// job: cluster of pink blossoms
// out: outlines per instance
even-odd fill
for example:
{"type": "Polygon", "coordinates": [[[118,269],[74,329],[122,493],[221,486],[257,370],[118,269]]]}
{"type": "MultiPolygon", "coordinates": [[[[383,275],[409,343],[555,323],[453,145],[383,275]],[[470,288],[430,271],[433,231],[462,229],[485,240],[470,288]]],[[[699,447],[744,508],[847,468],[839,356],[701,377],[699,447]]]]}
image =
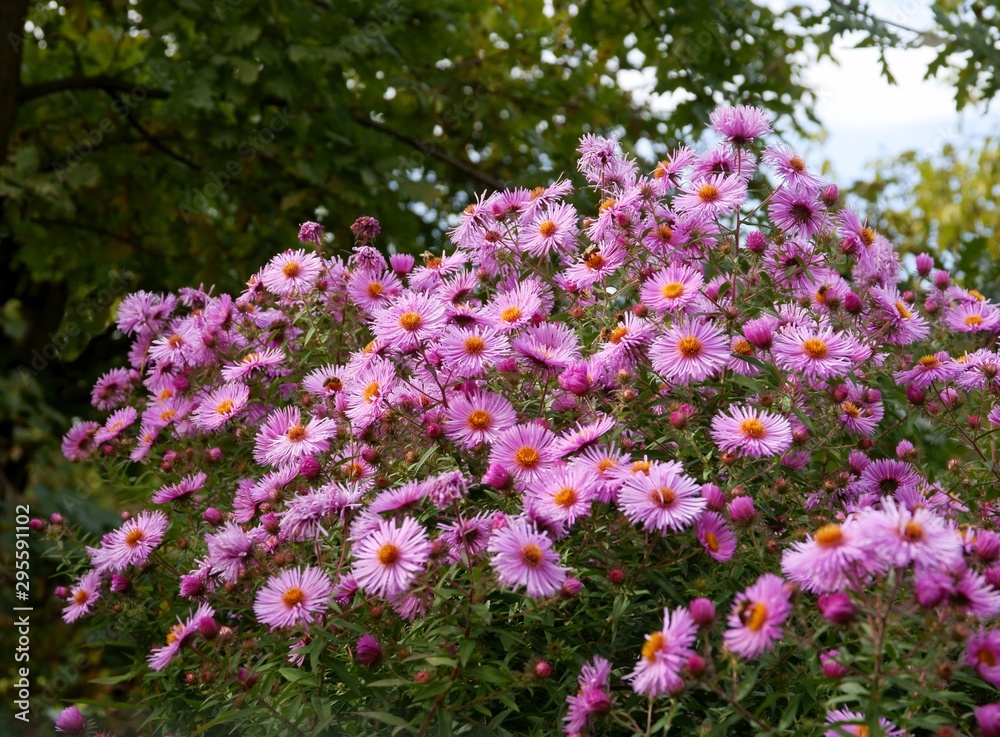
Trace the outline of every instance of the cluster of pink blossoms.
{"type": "MultiPolygon", "coordinates": [[[[993,508],[943,487],[918,470],[914,445],[904,440],[889,459],[871,453],[887,414],[878,377],[892,375],[913,406],[933,419],[965,412],[972,434],[1000,421],[999,309],[976,292],[958,287],[923,254],[908,274],[893,247],[785,146],[762,144],[771,124],[757,109],[721,108],[711,118],[718,146],[703,154],[679,147],[646,176],[610,139],[587,135],[581,142],[579,168],[600,200],[595,215],[579,217],[568,181],[483,195],[467,207],[451,232],[452,250],[439,256],[385,255],[372,246],[379,224],[369,218],[349,259],[324,256],[318,225],[302,240],[311,247],[279,253],[235,296],[188,288],[175,295],[133,294],[121,304],[117,327],[132,339],[128,367],[102,376],[92,392],[95,407],[111,413],[105,423],[81,422],[68,431],[62,447],[67,458],[122,457],[157,470],[163,482],[149,497],[156,510],[137,513],[89,550],[90,568],[67,594],[66,622],[91,613],[164,558],[183,570],[172,591],[193,607],[148,655],[149,667],[162,671],[234,604],[233,590],[252,586],[252,615],[268,630],[299,632],[289,659],[330,614],[386,604],[405,622],[434,616],[435,587],[458,569],[489,576],[494,590],[522,591],[543,606],[579,591],[575,535],[593,534],[592,517],[625,519],[638,546],[656,536],[696,553],[707,571],[758,544],[763,511],[755,502],[754,479],[819,478],[797,502],[802,518],[823,522],[808,535],[774,523],[768,532],[784,553],[736,590],[721,638],[712,635],[716,606],[705,598],[664,610],[661,628],[647,635],[627,682],[642,696],[680,695],[724,651],[752,660],[780,645],[797,600],[813,599],[829,622],[850,622],[858,596],[892,574],[923,608],[954,612],[984,623],[1000,611],[1000,536],[990,530],[993,508]],[[904,351],[943,333],[963,339],[963,354],[931,349],[916,359],[904,351]],[[980,513],[979,524],[958,526],[970,510],[980,513]],[[767,175],[778,185],[763,196],[759,187],[767,175]],[[740,210],[748,200],[759,202],[751,217],[740,210]],[[184,548],[165,545],[183,531],[184,548]],[[914,278],[922,291],[899,288],[914,278]]],[[[580,734],[613,706],[610,653],[594,653],[567,702],[566,733],[580,734]]],[[[1000,687],[1000,632],[983,626],[967,643],[967,665],[1000,687]]],[[[848,733],[864,714],[835,709],[824,719],[848,733]]]]}

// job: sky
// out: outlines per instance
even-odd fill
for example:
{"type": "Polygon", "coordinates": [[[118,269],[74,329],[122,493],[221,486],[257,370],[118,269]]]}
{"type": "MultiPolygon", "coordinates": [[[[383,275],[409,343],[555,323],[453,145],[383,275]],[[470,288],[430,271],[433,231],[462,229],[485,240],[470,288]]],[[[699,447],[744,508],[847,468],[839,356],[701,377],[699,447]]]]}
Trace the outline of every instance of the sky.
{"type": "MultiPolygon", "coordinates": [[[[872,173],[871,161],[911,150],[934,152],[947,142],[960,145],[980,140],[986,135],[1000,133],[1000,112],[969,109],[960,114],[955,111],[952,88],[946,79],[923,80],[925,70],[936,54],[932,48],[898,49],[887,53],[890,68],[898,83],[891,86],[881,74],[877,50],[852,48],[858,38],[841,38],[833,54],[840,64],[826,60],[808,70],[807,79],[818,95],[817,113],[828,134],[826,141],[809,145],[810,158],[828,159],[833,166],[831,178],[846,183],[872,173]]],[[[932,19],[928,0],[873,0],[870,5],[878,17],[920,29],[931,29],[932,19]]]]}

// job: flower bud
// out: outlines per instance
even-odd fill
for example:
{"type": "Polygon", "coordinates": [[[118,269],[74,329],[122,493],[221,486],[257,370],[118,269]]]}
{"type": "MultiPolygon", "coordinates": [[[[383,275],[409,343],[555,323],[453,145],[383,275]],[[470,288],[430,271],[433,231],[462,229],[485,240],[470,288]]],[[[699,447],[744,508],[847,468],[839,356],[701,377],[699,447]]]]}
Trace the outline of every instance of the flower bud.
{"type": "Polygon", "coordinates": [[[262,516],[260,519],[261,524],[267,532],[273,535],[278,533],[280,529],[280,520],[276,514],[271,512],[262,516]]]}
{"type": "Polygon", "coordinates": [[[914,405],[918,406],[923,404],[927,395],[924,390],[912,384],[906,386],[906,395],[907,401],[914,405]]]}
{"type": "Polygon", "coordinates": [[[492,463],[489,467],[481,482],[498,490],[508,487],[512,479],[510,475],[501,463],[492,463]]]}
{"type": "Polygon", "coordinates": [[[713,510],[720,511],[725,508],[726,502],[725,495],[716,484],[709,482],[702,485],[701,492],[706,501],[708,507],[713,510]]]}
{"type": "Polygon", "coordinates": [[[113,574],[111,578],[110,590],[116,593],[121,593],[127,591],[130,587],[130,580],[126,577],[119,574],[113,574]]]}
{"type": "Polygon", "coordinates": [[[223,523],[224,519],[223,513],[219,510],[213,507],[208,507],[202,514],[204,521],[213,526],[217,526],[223,523]]]}
{"type": "Polygon", "coordinates": [[[746,245],[747,249],[753,253],[758,254],[762,253],[766,250],[767,244],[766,237],[759,231],[753,231],[748,234],[746,245]]]}
{"type": "Polygon", "coordinates": [[[541,660],[534,665],[533,671],[536,677],[543,679],[547,678],[551,675],[552,671],[551,665],[547,661],[541,660]]]}
{"type": "Polygon", "coordinates": [[[756,512],[753,500],[750,496],[738,496],[731,501],[728,506],[728,511],[731,521],[735,524],[748,524],[754,519],[756,512]]]}
{"type": "Polygon", "coordinates": [[[818,606],[823,617],[829,622],[839,624],[846,624],[853,620],[855,613],[855,607],[846,593],[841,593],[825,594],[821,595],[818,600],[818,606]]]}
{"type": "Polygon", "coordinates": [[[613,568],[608,573],[608,578],[610,582],[614,585],[619,585],[623,582],[625,578],[625,574],[623,570],[619,568],[613,568]]]}
{"type": "Polygon", "coordinates": [[[362,665],[368,668],[373,668],[382,660],[382,648],[378,641],[369,633],[365,633],[358,640],[355,650],[358,662],[362,665]]]}
{"type": "Polygon", "coordinates": [[[427,437],[433,440],[440,438],[443,433],[441,426],[435,422],[428,422],[425,427],[425,430],[427,437]]]}
{"type": "Polygon", "coordinates": [[[62,515],[56,512],[51,514],[49,519],[52,525],[57,525],[55,526],[61,525],[64,521],[62,515]]]}
{"type": "Polygon", "coordinates": [[[840,679],[847,675],[848,669],[836,660],[839,652],[835,649],[820,654],[823,675],[832,679],[840,679]]]}
{"type": "Polygon", "coordinates": [[[700,677],[706,670],[706,663],[703,657],[693,653],[686,661],[686,668],[689,674],[696,678],[700,677]]]}
{"type": "Polygon", "coordinates": [[[54,589],[54,594],[57,598],[64,599],[68,599],[70,594],[69,588],[63,586],[59,586],[54,589]]]}
{"type": "Polygon", "coordinates": [[[299,473],[303,478],[310,479],[316,478],[321,473],[321,465],[318,459],[313,456],[308,456],[308,455],[301,458],[299,464],[299,473]]]}
{"type": "Polygon", "coordinates": [[[561,591],[564,596],[569,598],[577,596],[582,589],[582,583],[578,578],[572,577],[567,577],[564,581],[561,587],[561,591]]]}
{"type": "Polygon", "coordinates": [[[821,198],[825,206],[829,208],[833,207],[837,202],[839,198],[839,190],[837,186],[833,184],[828,184],[822,191],[821,198]]]}
{"type": "Polygon", "coordinates": [[[922,277],[927,277],[931,272],[934,267],[934,259],[928,253],[921,253],[915,258],[917,273],[922,277]]]}
{"type": "Polygon", "coordinates": [[[46,524],[44,520],[37,518],[33,518],[29,520],[28,526],[31,530],[35,532],[40,532],[44,530],[46,524]]]}
{"type": "Polygon", "coordinates": [[[61,711],[55,722],[55,727],[56,731],[66,734],[73,735],[84,735],[87,731],[87,722],[77,706],[69,706],[61,711]]]}
{"type": "Polygon", "coordinates": [[[407,254],[392,254],[389,258],[390,265],[394,273],[401,276],[410,272],[413,268],[415,264],[415,259],[413,255],[407,254]]]}
{"type": "Polygon", "coordinates": [[[948,272],[943,270],[934,270],[932,280],[934,284],[938,289],[943,290],[949,286],[950,280],[950,276],[948,272]]]}
{"type": "Polygon", "coordinates": [[[637,317],[642,318],[646,317],[649,313],[648,309],[644,304],[638,303],[632,307],[632,313],[637,317]]]}
{"type": "Polygon", "coordinates": [[[714,622],[716,615],[716,609],[712,601],[706,598],[700,597],[691,601],[689,605],[689,610],[692,617],[696,623],[703,627],[708,627],[714,622]]]}
{"type": "Polygon", "coordinates": [[[844,308],[848,313],[856,315],[860,313],[863,308],[863,304],[859,296],[852,291],[848,291],[843,297],[843,304],[844,308]]]}
{"type": "Polygon", "coordinates": [[[913,460],[917,455],[917,450],[911,441],[903,439],[897,444],[895,452],[898,459],[904,461],[913,460]]]}

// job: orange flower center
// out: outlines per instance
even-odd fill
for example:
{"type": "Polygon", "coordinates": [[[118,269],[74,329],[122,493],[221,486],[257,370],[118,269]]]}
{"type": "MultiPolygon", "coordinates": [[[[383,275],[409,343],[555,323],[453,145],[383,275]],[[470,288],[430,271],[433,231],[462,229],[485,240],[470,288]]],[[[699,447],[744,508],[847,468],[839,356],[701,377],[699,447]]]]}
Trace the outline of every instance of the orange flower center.
{"type": "Polygon", "coordinates": [[[740,430],[743,436],[750,439],[758,440],[764,438],[766,434],[766,429],[763,423],[759,420],[755,418],[748,418],[743,421],[740,426],[740,430]]]}
{"type": "Polygon", "coordinates": [[[802,345],[804,352],[810,357],[814,359],[820,359],[825,358],[828,354],[828,345],[820,338],[813,337],[805,340],[802,345]]]}
{"type": "Polygon", "coordinates": [[[996,664],[996,659],[993,653],[989,649],[983,648],[977,654],[977,659],[979,663],[993,668],[996,664]]]}
{"type": "Polygon", "coordinates": [[[513,323],[521,317],[522,313],[521,309],[515,305],[504,308],[499,315],[500,319],[508,323],[513,323]]]}
{"type": "Polygon", "coordinates": [[[673,234],[672,230],[669,226],[665,225],[661,225],[657,228],[657,232],[660,239],[665,242],[669,242],[672,238],[673,234]]]}
{"type": "Polygon", "coordinates": [[[912,314],[902,301],[897,301],[894,305],[900,317],[904,319],[908,319],[912,317],[912,314]]]}
{"type": "Polygon", "coordinates": [[[718,552],[720,545],[717,536],[711,532],[705,532],[705,541],[708,548],[712,552],[718,552]]]}
{"type": "Polygon", "coordinates": [[[174,624],[168,632],[166,639],[166,643],[169,645],[177,642],[180,638],[183,628],[180,624],[174,624]]]}
{"type": "Polygon", "coordinates": [[[468,415],[467,422],[469,426],[473,429],[481,431],[489,429],[492,425],[493,419],[488,411],[481,409],[476,409],[468,415]]]}
{"type": "Polygon", "coordinates": [[[233,401],[229,399],[226,399],[221,402],[219,402],[216,408],[216,412],[221,415],[225,415],[230,413],[233,409],[235,405],[233,401]]]}
{"type": "Polygon", "coordinates": [[[819,529],[815,535],[815,541],[820,547],[827,548],[831,548],[840,545],[843,541],[844,536],[840,525],[836,524],[827,524],[819,529]]]}
{"type": "Polygon", "coordinates": [[[940,363],[938,359],[935,355],[926,355],[919,359],[919,364],[926,368],[933,368],[938,367],[940,363]]]}
{"type": "Polygon", "coordinates": [[[698,196],[703,203],[712,203],[719,199],[720,195],[719,191],[716,186],[709,184],[704,184],[698,191],[698,196]]]}
{"type": "Polygon", "coordinates": [[[554,499],[555,505],[566,508],[570,507],[577,502],[577,495],[574,489],[570,487],[563,487],[555,494],[554,499]]]}
{"type": "Polygon", "coordinates": [[[405,330],[411,332],[418,330],[423,325],[423,320],[420,314],[414,311],[408,311],[401,314],[399,318],[399,325],[405,330]]]}
{"type": "Polygon", "coordinates": [[[871,227],[866,227],[861,230],[860,237],[862,242],[867,248],[874,244],[875,240],[875,232],[871,227]]]}
{"type": "Polygon", "coordinates": [[[479,356],[486,348],[486,342],[482,337],[474,335],[466,338],[464,345],[466,353],[473,356],[479,356]]]}
{"type": "Polygon", "coordinates": [[[980,302],[985,301],[985,297],[980,291],[973,289],[968,290],[968,294],[980,302]]]}
{"type": "Polygon", "coordinates": [[[168,340],[169,347],[176,349],[181,347],[184,342],[182,337],[174,333],[168,340]]]}
{"type": "Polygon", "coordinates": [[[980,315],[976,314],[970,314],[964,318],[964,324],[968,326],[977,326],[982,325],[983,319],[980,315]]]}
{"type": "Polygon", "coordinates": [[[789,159],[788,164],[789,168],[793,171],[797,173],[802,173],[806,171],[806,164],[799,156],[794,156],[789,159]]]}
{"type": "Polygon", "coordinates": [[[370,403],[379,395],[380,387],[378,382],[372,381],[365,389],[362,395],[363,399],[366,403],[370,403]]]}
{"type": "Polygon", "coordinates": [[[73,599],[74,603],[78,605],[82,605],[86,603],[90,598],[90,594],[85,590],[81,589],[74,595],[73,599]]]}
{"type": "Polygon", "coordinates": [[[609,337],[609,341],[614,344],[619,344],[624,336],[628,334],[628,329],[623,326],[619,326],[613,330],[609,337]]]}
{"type": "Polygon", "coordinates": [[[914,520],[909,520],[904,527],[903,536],[907,542],[914,543],[922,541],[924,536],[924,530],[922,525],[918,522],[914,520]]]}
{"type": "Polygon", "coordinates": [[[302,589],[296,586],[291,586],[282,594],[282,601],[285,606],[290,608],[302,604],[306,598],[305,594],[302,589]]]}
{"type": "Polygon", "coordinates": [[[670,487],[662,486],[653,490],[650,495],[650,499],[653,503],[662,508],[668,508],[673,505],[676,499],[676,494],[670,487]]]}
{"type": "Polygon", "coordinates": [[[324,388],[329,391],[336,392],[342,390],[343,384],[339,377],[329,377],[324,384],[324,388]]]}
{"type": "Polygon", "coordinates": [[[521,549],[521,558],[522,562],[530,567],[535,568],[539,566],[543,561],[544,556],[540,547],[534,543],[528,543],[521,549]]]}
{"type": "Polygon", "coordinates": [[[297,442],[303,439],[306,434],[305,428],[299,424],[289,429],[286,434],[287,438],[293,442],[297,442]]]}
{"type": "Polygon", "coordinates": [[[396,563],[400,556],[400,550],[398,546],[390,542],[387,542],[382,545],[377,552],[377,558],[380,563],[387,566],[396,563]]]}
{"type": "Polygon", "coordinates": [[[654,662],[656,653],[664,647],[666,639],[660,630],[651,634],[643,645],[641,652],[642,657],[648,662],[654,662]]]}
{"type": "Polygon", "coordinates": [[[615,206],[617,202],[615,198],[607,198],[600,203],[599,211],[602,213],[608,209],[615,206]]]}
{"type": "Polygon", "coordinates": [[[368,286],[366,291],[368,295],[372,298],[376,298],[380,297],[383,292],[384,286],[379,282],[371,282],[368,286]]]}
{"type": "Polygon", "coordinates": [[[540,455],[537,449],[531,446],[522,446],[514,453],[514,461],[521,469],[530,470],[536,468],[540,460],[540,455]]]}
{"type": "Polygon", "coordinates": [[[301,272],[301,267],[297,262],[291,261],[283,265],[282,271],[286,277],[291,278],[298,276],[301,272]]]}
{"type": "Polygon", "coordinates": [[[699,355],[702,350],[702,343],[697,337],[690,335],[680,339],[677,344],[677,348],[683,357],[688,358],[693,358],[699,355]]]}
{"type": "Polygon", "coordinates": [[[592,270],[600,269],[606,262],[603,256],[598,252],[593,252],[586,257],[584,262],[587,267],[592,270]]]}
{"type": "Polygon", "coordinates": [[[125,538],[125,544],[129,547],[135,547],[145,539],[145,533],[140,528],[136,528],[129,531],[125,538]]]}
{"type": "Polygon", "coordinates": [[[842,402],[841,409],[845,415],[853,419],[857,419],[861,417],[861,412],[858,406],[849,401],[842,402]]]}
{"type": "Polygon", "coordinates": [[[539,233],[546,238],[550,238],[555,235],[557,228],[556,224],[551,220],[547,219],[539,224],[539,233]]]}
{"type": "Polygon", "coordinates": [[[749,356],[753,354],[753,350],[751,345],[747,340],[740,338],[733,344],[733,353],[744,356],[749,356]]]}
{"type": "Polygon", "coordinates": [[[640,460],[632,463],[630,469],[633,474],[643,473],[648,475],[651,465],[648,460],[640,460]]]}
{"type": "Polygon", "coordinates": [[[760,602],[754,602],[746,608],[740,618],[748,628],[753,632],[757,632],[761,630],[766,623],[768,612],[766,605],[760,602]]]}

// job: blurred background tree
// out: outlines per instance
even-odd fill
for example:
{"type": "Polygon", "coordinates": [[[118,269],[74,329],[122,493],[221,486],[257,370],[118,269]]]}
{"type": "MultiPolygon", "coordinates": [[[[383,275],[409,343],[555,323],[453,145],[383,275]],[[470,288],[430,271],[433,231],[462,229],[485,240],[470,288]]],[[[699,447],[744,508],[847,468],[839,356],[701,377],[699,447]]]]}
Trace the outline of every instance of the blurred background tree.
{"type": "MultiPolygon", "coordinates": [[[[38,515],[61,511],[97,534],[117,515],[98,479],[62,462],[57,441],[74,416],[91,415],[86,400],[95,377],[122,359],[112,326],[117,302],[134,289],[165,290],[199,282],[232,292],[273,253],[293,245],[298,223],[321,219],[333,236],[332,250],[348,251],[350,223],[361,213],[377,216],[392,247],[416,253],[442,244],[446,220],[485,188],[546,184],[570,167],[579,136],[587,132],[614,134],[652,161],[683,133],[698,130],[718,103],[759,105],[771,112],[780,133],[807,136],[818,130],[814,96],[803,80],[803,69],[830,50],[839,35],[860,29],[866,45],[887,48],[929,44],[940,52],[930,71],[951,74],[959,107],[994,97],[999,53],[996,12],[975,2],[936,1],[934,29],[910,29],[874,18],[865,3],[789,4],[779,11],[763,0],[639,0],[516,2],[498,0],[1,0],[0,5],[0,434],[1,532],[12,518],[5,505],[27,497],[38,515]],[[651,109],[646,96],[663,95],[670,105],[651,109]]],[[[69,632],[61,628],[39,655],[37,677],[52,685],[69,632]]],[[[934,230],[939,248],[962,241],[969,221],[961,214],[934,230]]],[[[919,237],[918,222],[901,209],[885,226],[906,237],[919,237]]],[[[952,165],[914,159],[900,164],[932,189],[928,168],[952,165]]],[[[98,658],[61,675],[64,691],[102,665],[98,658]]],[[[51,567],[38,562],[35,600],[49,596],[51,567]]],[[[868,190],[875,207],[901,202],[884,198],[892,174],[868,190]]],[[[945,202],[948,192],[930,189],[916,204],[932,221],[934,209],[920,202],[945,202]]],[[[34,623],[40,633],[59,615],[51,606],[34,623]]],[[[989,173],[980,162],[983,204],[989,200],[989,173]]],[[[983,214],[985,239],[994,232],[983,214]]],[[[13,537],[3,533],[2,554],[13,537]]]]}

